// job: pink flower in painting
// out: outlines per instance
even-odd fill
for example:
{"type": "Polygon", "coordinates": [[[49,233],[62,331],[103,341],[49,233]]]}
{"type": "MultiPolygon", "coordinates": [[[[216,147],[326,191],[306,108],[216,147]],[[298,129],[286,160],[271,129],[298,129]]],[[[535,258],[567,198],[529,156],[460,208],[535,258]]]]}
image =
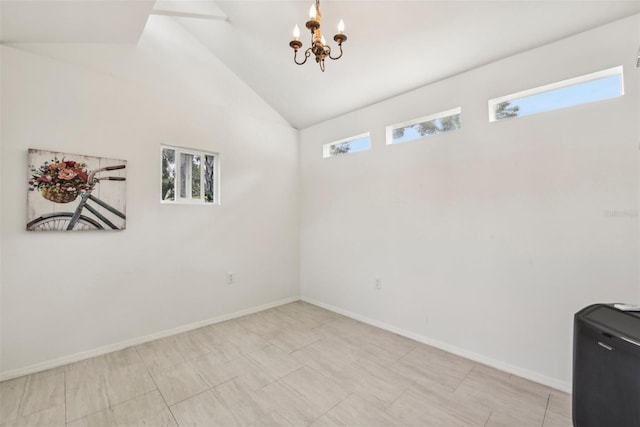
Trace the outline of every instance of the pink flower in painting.
{"type": "Polygon", "coordinates": [[[61,160],[55,158],[50,161],[46,161],[38,168],[32,165],[31,170],[32,174],[29,183],[31,190],[40,190],[51,189],[55,192],[62,190],[69,191],[79,191],[92,188],[88,183],[89,174],[86,163],[78,162],[74,160],[61,160]]]}
{"type": "Polygon", "coordinates": [[[58,178],[61,179],[66,180],[70,180],[76,177],[76,172],[71,169],[66,168],[68,169],[61,169],[58,174],[58,178]]]}

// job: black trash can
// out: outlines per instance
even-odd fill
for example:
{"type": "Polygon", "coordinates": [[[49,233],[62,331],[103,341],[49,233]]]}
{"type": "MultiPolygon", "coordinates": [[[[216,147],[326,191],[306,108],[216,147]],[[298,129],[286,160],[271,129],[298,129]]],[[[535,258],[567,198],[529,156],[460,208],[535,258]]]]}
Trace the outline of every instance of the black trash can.
{"type": "Polygon", "coordinates": [[[640,312],[621,311],[611,304],[597,304],[586,307],[574,315],[573,388],[573,422],[575,427],[640,427],[640,312]]]}

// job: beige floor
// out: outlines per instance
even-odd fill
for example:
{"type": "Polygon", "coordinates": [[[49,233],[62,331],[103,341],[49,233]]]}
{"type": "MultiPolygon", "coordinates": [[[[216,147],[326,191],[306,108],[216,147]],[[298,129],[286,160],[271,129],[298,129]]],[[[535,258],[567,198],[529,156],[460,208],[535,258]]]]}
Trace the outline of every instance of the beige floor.
{"type": "Polygon", "coordinates": [[[44,372],[0,383],[0,426],[182,426],[363,426],[459,426],[570,427],[570,397],[566,394],[335,314],[303,302],[298,302],[44,372]]]}

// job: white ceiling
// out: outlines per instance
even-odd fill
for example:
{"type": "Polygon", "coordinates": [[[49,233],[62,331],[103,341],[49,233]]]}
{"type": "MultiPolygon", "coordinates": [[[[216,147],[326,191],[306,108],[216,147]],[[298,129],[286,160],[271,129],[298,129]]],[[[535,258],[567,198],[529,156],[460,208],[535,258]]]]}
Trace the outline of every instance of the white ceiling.
{"type": "Polygon", "coordinates": [[[136,43],[142,33],[148,16],[155,2],[151,0],[119,1],[91,1],[69,0],[65,1],[45,0],[0,0],[0,40],[4,43],[46,42],[55,43],[136,43]]]}
{"type": "MultiPolygon", "coordinates": [[[[84,42],[135,43],[143,30],[149,13],[173,16],[197,41],[205,46],[296,128],[303,128],[479,66],[583,31],[640,12],[640,1],[520,0],[485,1],[366,1],[321,1],[324,33],[331,42],[338,20],[345,19],[347,39],[343,59],[326,63],[326,72],[322,73],[312,57],[303,67],[293,64],[293,51],[288,45],[294,23],[303,29],[312,0],[249,1],[165,0],[156,2],[141,0],[118,0],[106,1],[84,0],[59,1],[1,0],[1,42],[84,42]]],[[[303,49],[309,46],[309,34],[302,32],[303,49]]]]}

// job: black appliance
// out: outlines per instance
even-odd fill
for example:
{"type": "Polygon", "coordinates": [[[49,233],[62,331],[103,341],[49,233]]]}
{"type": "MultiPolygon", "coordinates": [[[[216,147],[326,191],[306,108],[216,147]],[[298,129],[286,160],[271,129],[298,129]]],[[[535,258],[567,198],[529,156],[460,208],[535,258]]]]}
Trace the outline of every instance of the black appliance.
{"type": "Polygon", "coordinates": [[[573,395],[572,406],[574,427],[640,427],[640,312],[618,310],[613,304],[597,304],[586,307],[574,315],[573,384],[573,395]]]}

